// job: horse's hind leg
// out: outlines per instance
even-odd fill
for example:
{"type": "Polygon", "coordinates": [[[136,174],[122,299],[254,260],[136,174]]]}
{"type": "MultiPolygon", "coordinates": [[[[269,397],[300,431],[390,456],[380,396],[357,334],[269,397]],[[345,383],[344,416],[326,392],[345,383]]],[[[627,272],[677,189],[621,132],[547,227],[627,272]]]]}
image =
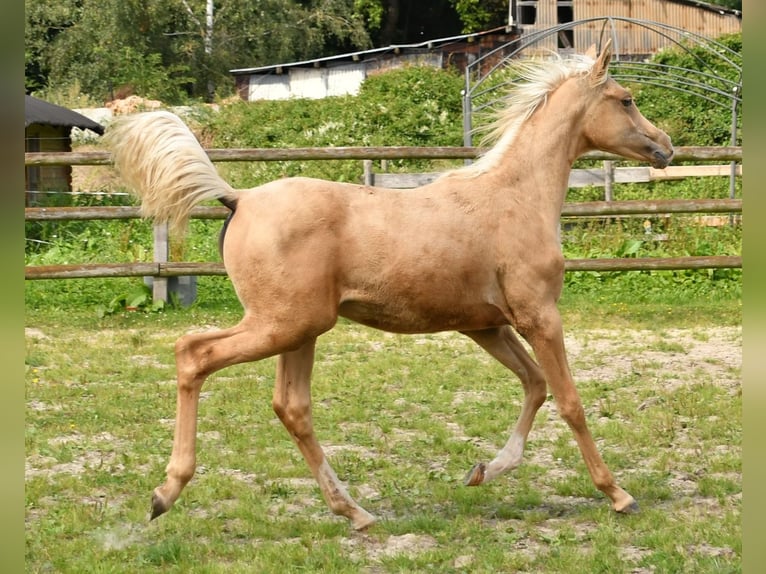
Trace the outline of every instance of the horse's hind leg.
{"type": "Polygon", "coordinates": [[[304,456],[315,478],[328,505],[333,513],[345,516],[352,522],[353,529],[361,530],[369,526],[375,521],[374,517],[358,505],[350,496],[327,461],[314,432],[311,410],[310,381],[314,358],[315,339],[306,343],[297,350],[283,353],[278,357],[277,375],[273,398],[273,408],[304,456]]]}
{"type": "Polygon", "coordinates": [[[521,381],[525,394],[523,405],[518,421],[509,439],[493,460],[487,464],[478,463],[470,470],[464,481],[467,486],[475,486],[489,481],[503,473],[517,467],[521,462],[525,444],[536,414],[546,397],[546,381],[541,369],[529,355],[511,329],[506,327],[464,333],[474,340],[502,364],[516,374],[521,381]]]}
{"type": "Polygon", "coordinates": [[[279,353],[287,342],[259,333],[256,322],[247,318],[231,329],[186,335],[178,339],[175,348],[177,376],[177,402],[175,428],[172,452],[166,471],[167,481],[153,492],[151,518],[153,519],[169,510],[193,475],[196,464],[196,435],[198,406],[200,391],[205,379],[213,372],[234,364],[256,360],[279,353]]]}

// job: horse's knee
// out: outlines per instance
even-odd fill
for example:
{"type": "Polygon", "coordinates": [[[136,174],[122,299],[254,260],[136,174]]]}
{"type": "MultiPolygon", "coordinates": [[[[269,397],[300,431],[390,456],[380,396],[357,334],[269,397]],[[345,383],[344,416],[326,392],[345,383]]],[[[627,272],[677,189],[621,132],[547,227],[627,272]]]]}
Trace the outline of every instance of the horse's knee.
{"type": "Polygon", "coordinates": [[[185,370],[193,368],[196,363],[194,356],[195,347],[193,337],[190,335],[185,335],[177,339],[174,349],[176,364],[178,370],[185,370]]]}

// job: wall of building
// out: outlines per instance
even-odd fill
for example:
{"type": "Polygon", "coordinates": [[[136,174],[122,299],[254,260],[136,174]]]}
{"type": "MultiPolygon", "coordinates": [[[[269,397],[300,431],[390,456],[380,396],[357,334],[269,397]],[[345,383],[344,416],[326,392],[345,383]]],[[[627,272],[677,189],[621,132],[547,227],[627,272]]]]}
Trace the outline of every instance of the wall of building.
{"type": "MultiPolygon", "coordinates": [[[[62,204],[61,198],[58,194],[52,195],[46,192],[71,192],[72,168],[68,165],[63,166],[27,166],[25,172],[26,206],[56,204],[62,204]]],[[[66,152],[71,151],[70,128],[66,128],[35,124],[32,124],[25,129],[25,152],[66,152]]]]}
{"type": "MultiPolygon", "coordinates": [[[[610,16],[657,22],[711,38],[741,31],[741,18],[729,12],[721,13],[677,2],[662,0],[517,0],[517,25],[521,27],[523,34],[527,35],[573,21],[610,16]]],[[[670,40],[646,28],[615,20],[616,48],[620,54],[635,55],[650,55],[671,44],[670,40]]],[[[603,21],[580,24],[574,30],[561,33],[559,37],[551,36],[535,45],[533,51],[541,52],[548,50],[560,51],[570,49],[581,52],[593,44],[601,41],[603,32],[610,33],[610,28],[604,28],[603,21]]]]}
{"type": "MultiPolygon", "coordinates": [[[[506,44],[518,36],[518,32],[501,29],[472,37],[466,36],[459,39],[433,40],[434,46],[422,45],[363,52],[354,55],[353,62],[351,57],[332,61],[320,60],[292,66],[274,66],[251,73],[235,74],[236,88],[240,98],[249,101],[264,99],[286,99],[292,97],[317,98],[358,93],[360,86],[367,76],[410,65],[432,66],[438,68],[451,67],[461,71],[479,58],[506,44]]],[[[510,50],[497,50],[494,57],[483,61],[489,66],[505,57],[510,50]]]]}

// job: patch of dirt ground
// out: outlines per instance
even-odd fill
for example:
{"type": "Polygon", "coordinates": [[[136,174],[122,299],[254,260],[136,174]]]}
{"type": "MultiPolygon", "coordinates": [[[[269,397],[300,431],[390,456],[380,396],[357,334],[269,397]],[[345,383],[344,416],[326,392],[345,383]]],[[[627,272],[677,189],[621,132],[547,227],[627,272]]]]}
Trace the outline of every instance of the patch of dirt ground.
{"type": "Polygon", "coordinates": [[[665,329],[658,331],[621,329],[617,330],[593,330],[571,333],[564,337],[570,364],[576,380],[588,380],[609,381],[632,372],[640,373],[648,364],[655,370],[672,374],[671,382],[682,383],[698,370],[709,375],[720,384],[739,386],[742,357],[742,331],[739,327],[726,327],[682,329],[665,329]]]}

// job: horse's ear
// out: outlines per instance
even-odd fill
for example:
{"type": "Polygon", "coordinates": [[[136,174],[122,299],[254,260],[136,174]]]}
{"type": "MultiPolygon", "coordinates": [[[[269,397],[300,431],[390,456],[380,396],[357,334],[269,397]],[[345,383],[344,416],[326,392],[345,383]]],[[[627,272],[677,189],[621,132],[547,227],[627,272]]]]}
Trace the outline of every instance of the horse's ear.
{"type": "Polygon", "coordinates": [[[610,37],[606,42],[593,67],[591,73],[591,78],[594,83],[601,83],[608,72],[608,68],[612,54],[611,45],[612,41],[610,37]]]}
{"type": "Polygon", "coordinates": [[[597,56],[597,48],[595,43],[594,42],[587,50],[584,55],[590,58],[595,60],[597,56]]]}

